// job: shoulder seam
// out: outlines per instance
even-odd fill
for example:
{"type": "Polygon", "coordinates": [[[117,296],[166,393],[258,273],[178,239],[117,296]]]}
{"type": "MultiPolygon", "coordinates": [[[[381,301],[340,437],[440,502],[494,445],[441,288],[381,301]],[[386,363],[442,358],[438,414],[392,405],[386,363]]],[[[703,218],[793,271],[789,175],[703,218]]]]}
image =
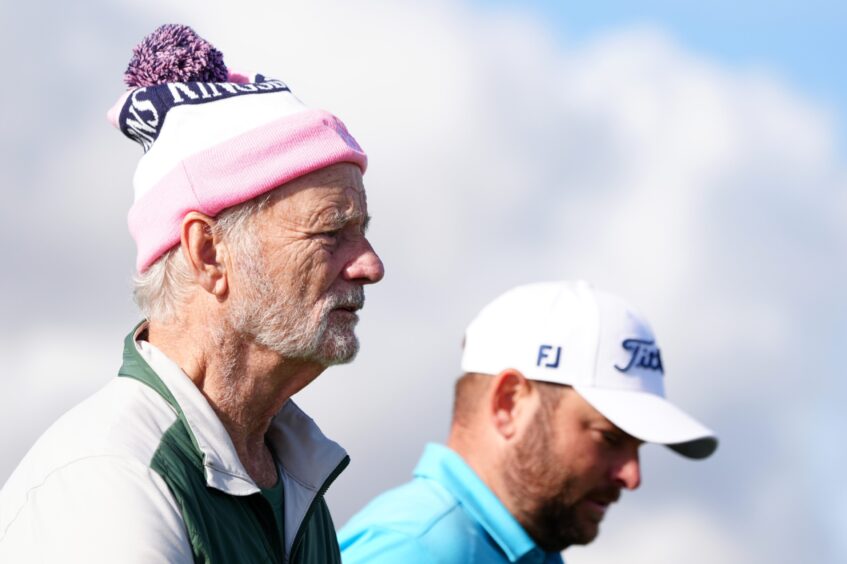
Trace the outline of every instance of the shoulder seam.
{"type": "Polygon", "coordinates": [[[64,464],[53,469],[47,474],[46,474],[41,482],[27,489],[24,503],[19,506],[15,514],[10,520],[0,535],[0,542],[4,539],[8,531],[15,522],[29,502],[31,494],[46,484],[50,478],[59,472],[69,467],[79,463],[94,459],[103,459],[114,458],[130,462],[134,465],[143,468],[148,471],[154,472],[150,466],[142,464],[139,460],[129,456],[123,456],[112,454],[100,454],[86,456],[74,459],[64,464]]]}

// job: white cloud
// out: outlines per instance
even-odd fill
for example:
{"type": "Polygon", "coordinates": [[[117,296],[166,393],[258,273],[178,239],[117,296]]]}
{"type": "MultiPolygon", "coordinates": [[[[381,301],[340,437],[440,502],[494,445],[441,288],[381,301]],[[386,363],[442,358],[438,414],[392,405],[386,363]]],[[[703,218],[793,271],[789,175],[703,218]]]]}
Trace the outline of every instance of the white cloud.
{"type": "MultiPolygon", "coordinates": [[[[649,315],[663,343],[671,395],[721,432],[723,443],[714,461],[677,467],[668,457],[655,458],[644,479],[658,484],[625,504],[633,507],[592,546],[568,559],[574,562],[615,561],[610,551],[651,562],[692,561],[686,547],[697,546],[701,561],[761,562],[764,554],[803,556],[800,545],[829,542],[824,529],[795,531],[794,521],[832,512],[818,496],[780,495],[799,476],[835,482],[834,465],[811,465],[804,457],[792,456],[805,414],[815,413],[821,424],[843,428],[844,415],[820,399],[838,377],[834,349],[821,342],[821,332],[845,323],[840,288],[847,231],[844,164],[837,153],[830,111],[816,106],[763,70],[730,69],[686,52],[659,29],[640,28],[599,37],[581,47],[564,44],[546,24],[526,14],[490,14],[453,2],[322,2],[305,3],[146,3],[131,16],[118,7],[110,17],[133,22],[117,40],[102,25],[85,28],[104,37],[84,44],[77,56],[108,49],[112,63],[157,22],[186,21],[220,48],[231,66],[285,79],[305,102],[338,112],[369,153],[372,165],[366,177],[373,217],[372,238],[387,265],[386,281],[370,290],[362,325],[363,353],[353,366],[330,370],[303,394],[302,402],[329,433],[347,445],[355,461],[330,494],[338,521],[343,521],[372,494],[407,478],[424,441],[444,438],[463,327],[484,303],[511,285],[539,279],[583,277],[628,297],[649,315]],[[772,527],[758,526],[772,497],[783,500],[772,527]],[[656,543],[654,529],[676,523],[679,531],[656,543]],[[681,491],[686,503],[669,503],[681,491]]],[[[53,241],[63,251],[58,261],[16,259],[21,276],[3,281],[5,302],[34,336],[8,340],[3,352],[12,368],[5,378],[30,402],[47,406],[28,416],[18,405],[6,405],[3,422],[27,416],[32,428],[43,428],[53,406],[67,408],[76,376],[64,377],[38,353],[83,360],[95,346],[97,358],[115,357],[133,320],[126,293],[132,251],[124,231],[134,146],[99,119],[119,89],[120,64],[84,70],[103,92],[98,99],[79,98],[80,110],[98,118],[80,126],[33,171],[9,161],[2,170],[10,185],[52,186],[50,212],[39,217],[34,196],[12,193],[21,210],[0,228],[11,236],[38,224],[38,237],[18,237],[16,254],[50,258],[53,241]],[[37,389],[22,381],[51,382],[37,389]]],[[[7,438],[0,473],[20,454],[25,441],[7,438]]],[[[81,65],[57,69],[57,81],[72,85],[81,65]]],[[[116,366],[97,360],[92,379],[114,373],[116,366]]],[[[3,320],[0,335],[16,334],[12,321],[3,320]]],[[[24,115],[28,99],[16,100],[24,115]]]]}

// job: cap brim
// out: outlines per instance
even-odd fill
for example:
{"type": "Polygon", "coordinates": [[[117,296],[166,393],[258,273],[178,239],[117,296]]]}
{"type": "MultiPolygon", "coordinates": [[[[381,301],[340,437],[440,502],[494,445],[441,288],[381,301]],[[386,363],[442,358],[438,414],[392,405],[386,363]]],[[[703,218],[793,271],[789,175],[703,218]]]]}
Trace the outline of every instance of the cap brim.
{"type": "Polygon", "coordinates": [[[635,391],[594,388],[576,385],[572,386],[584,399],[613,423],[625,432],[642,441],[666,445],[683,456],[694,459],[702,459],[711,455],[717,448],[718,440],[713,432],[664,398],[653,394],[635,391]]]}

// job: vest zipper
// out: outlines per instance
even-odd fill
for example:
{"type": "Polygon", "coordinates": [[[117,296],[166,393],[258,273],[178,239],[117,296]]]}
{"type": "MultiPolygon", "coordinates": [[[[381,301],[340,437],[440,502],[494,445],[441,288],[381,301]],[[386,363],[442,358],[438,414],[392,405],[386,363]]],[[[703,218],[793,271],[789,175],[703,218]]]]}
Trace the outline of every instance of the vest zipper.
{"type": "Polygon", "coordinates": [[[273,554],[275,562],[282,564],[286,561],[283,547],[284,539],[278,539],[280,542],[273,542],[273,539],[277,538],[278,532],[276,525],[276,519],[268,501],[263,497],[261,493],[250,494],[250,502],[254,507],[254,512],[257,516],[264,533],[264,539],[273,554]]]}
{"type": "Polygon", "coordinates": [[[332,483],[349,464],[350,460],[349,455],[346,455],[329,476],[318,490],[301,522],[292,544],[292,548],[290,554],[286,556],[286,562],[290,562],[290,557],[296,554],[303,537],[307,525],[316,507],[332,483]]]}

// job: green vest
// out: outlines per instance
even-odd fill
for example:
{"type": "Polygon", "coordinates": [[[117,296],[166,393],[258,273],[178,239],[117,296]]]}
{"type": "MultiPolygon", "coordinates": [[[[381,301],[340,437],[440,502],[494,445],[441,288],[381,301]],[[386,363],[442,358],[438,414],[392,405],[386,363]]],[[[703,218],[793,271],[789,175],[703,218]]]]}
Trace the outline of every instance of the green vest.
{"type": "Polygon", "coordinates": [[[152,388],[167,401],[177,414],[177,418],[162,437],[150,466],[165,481],[181,511],[196,562],[209,564],[290,563],[340,564],[341,560],[334,526],[324,496],[328,487],[349,463],[349,457],[345,456],[317,490],[306,489],[295,495],[286,490],[286,503],[291,499],[311,499],[299,523],[285,523],[295,533],[289,554],[284,554],[284,540],[280,539],[272,508],[259,491],[248,495],[233,495],[209,486],[205,475],[204,456],[191,432],[184,413],[168,388],[138,353],[132,331],[125,341],[123,363],[118,376],[136,379],[152,388]]]}

